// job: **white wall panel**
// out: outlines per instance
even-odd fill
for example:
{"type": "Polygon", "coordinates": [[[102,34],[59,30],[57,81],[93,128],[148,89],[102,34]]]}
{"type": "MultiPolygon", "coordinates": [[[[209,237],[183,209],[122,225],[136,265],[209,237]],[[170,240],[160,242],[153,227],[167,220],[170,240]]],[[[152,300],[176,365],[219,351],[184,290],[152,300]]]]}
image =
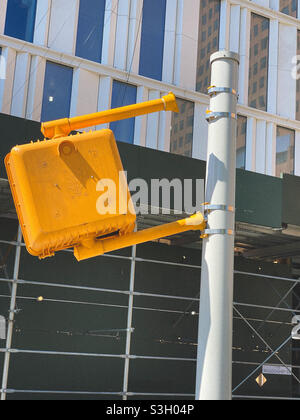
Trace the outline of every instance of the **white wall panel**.
{"type": "Polygon", "coordinates": [[[55,50],[69,54],[74,54],[76,41],[78,18],[79,4],[79,0],[52,0],[52,3],[50,19],[50,26],[49,30],[48,47],[55,50]]]}
{"type": "Polygon", "coordinates": [[[279,24],[278,20],[271,20],[270,23],[269,48],[269,56],[268,79],[268,83],[267,108],[268,112],[272,113],[276,113],[277,109],[277,93],[278,71],[278,59],[279,37],[279,24]]]}
{"type": "Polygon", "coordinates": [[[281,0],[270,0],[270,8],[276,11],[279,11],[280,1],[281,0]]]}
{"type": "Polygon", "coordinates": [[[193,158],[199,159],[205,161],[207,160],[207,156],[208,134],[208,123],[206,120],[206,111],[209,107],[207,105],[195,104],[194,115],[194,127],[193,152],[192,154],[193,158]]]}
{"type": "Polygon", "coordinates": [[[13,87],[16,57],[16,51],[11,48],[3,48],[2,54],[5,60],[6,70],[5,79],[0,79],[0,112],[4,113],[9,114],[11,109],[11,104],[13,87]]]}
{"type": "MultiPolygon", "coordinates": [[[[112,89],[113,79],[108,76],[107,76],[100,77],[100,79],[98,93],[98,111],[103,111],[107,110],[111,108],[111,103],[112,89]]],[[[97,129],[100,129],[109,128],[109,124],[105,124],[97,127],[97,129]]]]}
{"type": "Polygon", "coordinates": [[[140,49],[141,39],[142,18],[143,2],[139,0],[131,0],[130,13],[129,23],[128,42],[126,68],[127,71],[133,73],[138,74],[139,68],[140,49]]]}
{"type": "Polygon", "coordinates": [[[266,125],[267,127],[266,121],[260,120],[258,120],[256,126],[256,149],[255,153],[256,167],[256,172],[258,173],[265,174],[266,166],[266,125]]]}
{"type": "MultiPolygon", "coordinates": [[[[158,145],[158,139],[159,123],[160,113],[154,113],[148,115],[147,120],[146,142],[146,147],[152,148],[153,149],[157,149],[158,145]]],[[[161,97],[160,92],[155,90],[150,90],[149,93],[149,100],[153,100],[158,99],[161,97]]]]}
{"type": "MultiPolygon", "coordinates": [[[[134,144],[141,146],[146,146],[146,141],[147,121],[147,117],[146,115],[144,116],[136,117],[135,122],[134,144]]],[[[148,89],[143,86],[141,86],[137,88],[137,103],[139,103],[147,101],[149,97],[149,94],[148,89]]]]}
{"type": "Polygon", "coordinates": [[[115,44],[116,28],[117,24],[117,20],[118,0],[106,0],[105,14],[104,21],[103,39],[102,58],[102,63],[108,65],[113,66],[114,62],[115,44]]]}
{"type": "Polygon", "coordinates": [[[261,6],[268,8],[270,7],[270,0],[251,0],[255,3],[261,6]]]}
{"type": "Polygon", "coordinates": [[[296,176],[300,176],[300,131],[296,131],[295,134],[295,174],[296,176]]]}
{"type": "Polygon", "coordinates": [[[47,45],[48,39],[48,35],[50,19],[51,5],[51,0],[37,0],[37,5],[35,25],[34,32],[34,38],[33,42],[38,45],[43,45],[41,46],[47,45]]]}
{"type": "Polygon", "coordinates": [[[240,15],[240,48],[239,52],[240,56],[239,79],[239,103],[246,105],[248,104],[248,98],[249,76],[249,71],[250,49],[250,34],[251,18],[251,14],[248,9],[242,7],[240,15]]]}
{"type": "Polygon", "coordinates": [[[238,5],[231,5],[230,10],[230,21],[229,42],[229,49],[234,52],[239,53],[240,47],[240,21],[241,7],[238,5]]]}
{"type": "MultiPolygon", "coordinates": [[[[97,112],[98,102],[99,76],[95,74],[82,69],[78,69],[74,71],[73,79],[73,83],[71,103],[70,116],[73,117],[97,112]]],[[[83,130],[88,131],[91,129],[89,128],[83,130]]]]}
{"type": "Polygon", "coordinates": [[[256,157],[256,119],[252,117],[247,119],[247,125],[246,146],[246,160],[245,169],[249,171],[255,171],[256,167],[255,161],[256,157]]]}
{"type": "Polygon", "coordinates": [[[130,0],[120,0],[118,6],[117,23],[116,30],[115,49],[114,66],[119,69],[126,70],[127,52],[128,42],[129,24],[130,4],[130,0]]]}
{"type": "Polygon", "coordinates": [[[225,49],[229,49],[229,45],[230,23],[230,5],[229,1],[225,0],[221,0],[220,19],[220,27],[219,44],[219,48],[220,50],[225,49]]]}
{"type": "Polygon", "coordinates": [[[7,4],[7,0],[1,0],[0,3],[0,34],[4,34],[5,24],[6,14],[7,4]]]}
{"type": "Polygon", "coordinates": [[[277,129],[276,124],[272,123],[267,123],[266,140],[266,167],[265,174],[271,176],[275,176],[276,174],[276,131],[277,129]]]}
{"type": "Polygon", "coordinates": [[[161,112],[160,115],[159,124],[158,145],[158,150],[170,152],[170,138],[171,130],[172,116],[172,112],[167,111],[169,112],[161,112]]]}
{"type": "MultiPolygon", "coordinates": [[[[176,48],[176,28],[177,20],[178,0],[167,0],[166,7],[165,35],[164,44],[163,67],[162,78],[163,82],[168,83],[173,83],[174,75],[175,56],[176,48]]],[[[180,47],[178,51],[180,54],[180,47]]]]}
{"type": "Polygon", "coordinates": [[[10,114],[11,110],[11,105],[13,93],[14,79],[15,74],[16,56],[16,51],[11,48],[6,48],[2,51],[6,61],[6,76],[5,80],[0,81],[0,111],[3,113],[10,114]]]}

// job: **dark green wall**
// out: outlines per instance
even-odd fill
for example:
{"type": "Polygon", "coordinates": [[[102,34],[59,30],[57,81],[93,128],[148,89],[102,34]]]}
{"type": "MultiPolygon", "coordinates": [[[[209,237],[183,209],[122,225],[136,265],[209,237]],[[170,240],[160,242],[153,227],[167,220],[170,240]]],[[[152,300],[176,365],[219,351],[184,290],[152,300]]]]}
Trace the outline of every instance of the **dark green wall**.
{"type": "MultiPolygon", "coordinates": [[[[237,200],[236,204],[237,214],[237,221],[271,227],[281,227],[282,219],[282,197],[287,193],[291,198],[300,181],[296,181],[294,176],[292,180],[285,178],[283,182],[281,179],[266,176],[237,169],[237,200]]],[[[123,143],[118,143],[120,153],[124,168],[128,173],[128,180],[135,178],[144,178],[149,184],[152,178],[160,179],[165,178],[170,180],[175,178],[184,179],[205,179],[206,163],[198,160],[123,143]]],[[[0,114],[1,137],[0,142],[0,178],[6,178],[6,174],[3,161],[5,156],[13,146],[42,138],[39,123],[0,114]]],[[[300,225],[300,212],[293,211],[293,221],[300,225]]],[[[283,210],[286,214],[286,205],[283,210]]],[[[194,199],[196,193],[194,187],[194,199]]]]}

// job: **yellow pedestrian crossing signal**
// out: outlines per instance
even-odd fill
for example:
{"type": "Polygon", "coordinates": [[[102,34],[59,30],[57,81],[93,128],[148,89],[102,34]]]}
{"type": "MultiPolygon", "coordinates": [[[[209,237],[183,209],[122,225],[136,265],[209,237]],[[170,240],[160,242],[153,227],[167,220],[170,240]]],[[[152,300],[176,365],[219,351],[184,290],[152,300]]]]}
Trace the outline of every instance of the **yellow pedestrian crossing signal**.
{"type": "Polygon", "coordinates": [[[109,130],[103,130],[69,136],[71,130],[88,127],[158,111],[178,111],[175,96],[171,93],[161,99],[77,118],[60,120],[42,124],[42,133],[51,139],[14,147],[5,160],[9,181],[27,249],[29,253],[40,258],[52,256],[58,251],[74,247],[74,255],[79,261],[132,245],[190,230],[203,230],[206,224],[203,215],[199,213],[186,219],[142,231],[135,232],[136,216],[113,132],[109,130]]]}

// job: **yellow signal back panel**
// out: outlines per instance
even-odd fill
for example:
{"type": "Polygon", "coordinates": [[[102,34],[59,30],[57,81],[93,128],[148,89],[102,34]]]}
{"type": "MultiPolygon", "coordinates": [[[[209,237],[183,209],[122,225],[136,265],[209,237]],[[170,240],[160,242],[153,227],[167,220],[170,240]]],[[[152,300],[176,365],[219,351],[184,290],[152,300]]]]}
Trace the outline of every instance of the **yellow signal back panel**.
{"type": "Polygon", "coordinates": [[[119,183],[119,175],[123,170],[122,164],[112,130],[102,130],[53,140],[45,141],[14,147],[5,160],[5,164],[24,238],[28,252],[33,255],[42,258],[54,255],[56,251],[83,245],[93,248],[93,241],[104,236],[114,234],[122,235],[133,232],[136,219],[134,212],[125,212],[119,213],[119,200],[129,202],[130,196],[127,184],[119,183]],[[102,190],[101,180],[110,179],[116,185],[116,214],[99,214],[96,205],[102,190]]]}

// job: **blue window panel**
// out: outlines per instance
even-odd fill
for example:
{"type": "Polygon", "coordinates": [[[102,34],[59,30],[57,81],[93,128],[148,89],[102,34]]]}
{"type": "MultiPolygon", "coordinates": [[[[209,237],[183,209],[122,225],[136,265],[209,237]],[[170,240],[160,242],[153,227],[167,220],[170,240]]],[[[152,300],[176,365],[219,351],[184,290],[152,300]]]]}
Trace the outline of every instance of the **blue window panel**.
{"type": "Polygon", "coordinates": [[[36,15],[37,0],[8,0],[7,9],[5,29],[4,33],[9,36],[30,42],[34,41],[33,40],[36,15]]]}
{"type": "MultiPolygon", "coordinates": [[[[137,90],[136,86],[131,85],[121,82],[115,81],[113,82],[112,97],[112,102],[111,109],[116,108],[124,106],[131,105],[136,103],[137,95],[137,90]]],[[[113,131],[117,141],[119,141],[133,144],[134,140],[135,118],[133,118],[124,120],[111,123],[110,126],[111,130],[113,131]]]]}
{"type": "Polygon", "coordinates": [[[163,57],[164,45],[165,20],[166,16],[166,0],[144,0],[141,40],[140,61],[139,73],[144,76],[158,80],[162,80],[163,57]]]}
{"type": "Polygon", "coordinates": [[[73,69],[69,67],[47,61],[45,76],[42,110],[42,116],[41,118],[43,122],[63,118],[68,118],[70,115],[70,109],[72,88],[73,76],[73,69]]]}
{"type": "Polygon", "coordinates": [[[76,51],[76,55],[85,59],[97,62],[101,62],[103,37],[104,21],[106,0],[80,0],[77,38],[76,51]]]}

